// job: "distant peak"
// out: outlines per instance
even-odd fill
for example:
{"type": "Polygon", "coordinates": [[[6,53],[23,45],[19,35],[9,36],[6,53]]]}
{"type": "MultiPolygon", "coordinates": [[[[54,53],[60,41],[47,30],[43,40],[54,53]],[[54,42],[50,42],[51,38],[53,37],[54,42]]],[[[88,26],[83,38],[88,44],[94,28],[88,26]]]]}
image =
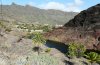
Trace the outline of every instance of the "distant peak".
{"type": "Polygon", "coordinates": [[[99,4],[96,5],[99,6],[100,6],[100,2],[99,4]]]}
{"type": "Polygon", "coordinates": [[[17,5],[17,4],[13,2],[11,5],[17,5]]]}
{"type": "Polygon", "coordinates": [[[31,5],[27,4],[26,7],[33,7],[31,5]]]}

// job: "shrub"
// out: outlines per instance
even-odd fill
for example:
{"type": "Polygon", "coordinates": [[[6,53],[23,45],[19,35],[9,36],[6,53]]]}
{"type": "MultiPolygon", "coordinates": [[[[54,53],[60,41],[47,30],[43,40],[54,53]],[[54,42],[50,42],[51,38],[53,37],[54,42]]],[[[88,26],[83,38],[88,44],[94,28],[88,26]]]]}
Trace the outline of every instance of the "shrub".
{"type": "Polygon", "coordinates": [[[71,43],[68,45],[68,53],[67,53],[70,58],[76,57],[80,57],[84,56],[84,53],[86,50],[85,46],[81,44],[77,43],[73,43],[75,42],[71,43]]]}
{"type": "Polygon", "coordinates": [[[43,26],[42,28],[44,32],[49,32],[52,28],[49,26],[43,26]]]}
{"type": "Polygon", "coordinates": [[[4,30],[8,32],[12,31],[11,28],[7,28],[4,30]]]}
{"type": "Polygon", "coordinates": [[[44,44],[46,41],[44,37],[41,33],[36,32],[35,34],[34,32],[34,37],[32,38],[33,42],[39,45],[42,44],[44,44]]]}
{"type": "Polygon", "coordinates": [[[6,27],[3,22],[5,21],[0,21],[0,28],[5,28],[6,27]]]}
{"type": "Polygon", "coordinates": [[[95,52],[91,52],[89,53],[88,53],[84,56],[90,61],[88,62],[94,63],[95,62],[100,63],[100,54],[99,54],[95,52]]]}
{"type": "Polygon", "coordinates": [[[39,50],[38,51],[37,50],[38,54],[40,54],[40,46],[46,42],[46,41],[42,34],[40,33],[34,33],[34,37],[32,38],[33,42],[36,46],[37,48],[38,46],[39,50]]]}
{"type": "Polygon", "coordinates": [[[51,51],[51,48],[48,48],[44,51],[48,53],[51,51]]]}

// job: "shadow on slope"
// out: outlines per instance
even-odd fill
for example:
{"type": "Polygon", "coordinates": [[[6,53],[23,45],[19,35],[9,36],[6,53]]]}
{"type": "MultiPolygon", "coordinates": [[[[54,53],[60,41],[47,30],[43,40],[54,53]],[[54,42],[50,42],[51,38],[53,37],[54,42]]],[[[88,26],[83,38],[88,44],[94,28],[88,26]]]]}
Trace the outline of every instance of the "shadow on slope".
{"type": "Polygon", "coordinates": [[[63,53],[67,53],[68,46],[60,42],[53,41],[49,40],[47,40],[45,45],[50,48],[55,48],[61,52],[63,53]]]}

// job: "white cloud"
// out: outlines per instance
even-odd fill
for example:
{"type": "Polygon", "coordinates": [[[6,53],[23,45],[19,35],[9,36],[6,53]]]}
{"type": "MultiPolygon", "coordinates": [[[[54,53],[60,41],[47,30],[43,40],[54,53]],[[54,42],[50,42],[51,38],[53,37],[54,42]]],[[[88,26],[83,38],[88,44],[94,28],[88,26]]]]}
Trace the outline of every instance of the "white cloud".
{"type": "Polygon", "coordinates": [[[36,6],[36,3],[35,3],[31,1],[31,2],[28,3],[28,5],[32,6],[36,6]]]}
{"type": "MultiPolygon", "coordinates": [[[[64,3],[54,2],[50,1],[50,2],[44,4],[36,5],[34,5],[42,9],[54,9],[58,10],[67,11],[80,12],[81,10],[80,11],[80,6],[83,5],[83,0],[74,0],[74,2],[63,4],[64,3]]],[[[32,5],[35,3],[31,2],[28,4],[32,5]]]]}
{"type": "Polygon", "coordinates": [[[67,6],[67,11],[71,11],[80,12],[81,11],[79,7],[83,4],[83,1],[81,0],[74,0],[74,2],[72,3],[68,3],[67,6]]]}
{"type": "Polygon", "coordinates": [[[40,8],[47,9],[53,9],[65,11],[66,10],[66,6],[64,4],[56,2],[50,2],[46,4],[39,5],[40,8]]]}
{"type": "Polygon", "coordinates": [[[33,5],[34,3],[33,2],[29,2],[28,5],[33,5]]]}
{"type": "Polygon", "coordinates": [[[79,5],[83,4],[83,1],[81,0],[75,0],[75,3],[73,4],[79,5]]]}

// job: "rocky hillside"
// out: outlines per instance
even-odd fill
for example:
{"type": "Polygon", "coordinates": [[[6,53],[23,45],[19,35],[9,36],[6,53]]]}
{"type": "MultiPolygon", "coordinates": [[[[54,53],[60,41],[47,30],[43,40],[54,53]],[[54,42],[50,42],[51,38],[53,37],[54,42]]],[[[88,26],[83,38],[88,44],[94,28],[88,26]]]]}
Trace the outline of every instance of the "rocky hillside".
{"type": "MultiPolygon", "coordinates": [[[[2,6],[3,12],[2,11],[3,15],[3,18],[6,20],[11,21],[22,22],[31,23],[38,22],[43,24],[43,23],[47,24],[45,23],[50,24],[54,24],[52,25],[59,24],[64,24],[74,17],[77,13],[73,12],[65,12],[57,10],[47,10],[41,9],[28,5],[24,6],[15,4],[16,3],[12,3],[12,5],[4,5],[2,6]]],[[[1,19],[1,15],[0,17],[1,19]]]]}
{"type": "MultiPolygon", "coordinates": [[[[89,56],[87,58],[83,57],[84,56],[83,51],[85,50],[84,48],[86,47],[86,50],[99,51],[100,51],[100,35],[99,37],[100,32],[100,28],[95,26],[98,24],[96,23],[99,23],[99,18],[100,20],[98,13],[100,13],[100,11],[98,11],[100,6],[99,5],[95,5],[97,6],[94,6],[89,9],[85,10],[87,14],[87,10],[88,12],[92,12],[91,14],[96,16],[97,17],[92,16],[94,17],[90,16],[80,17],[81,18],[80,21],[83,18],[85,18],[84,23],[86,19],[88,21],[90,21],[91,19],[94,20],[94,21],[95,22],[88,25],[92,26],[92,24],[96,24],[88,30],[87,23],[86,25],[86,29],[84,29],[84,26],[79,25],[71,26],[69,24],[70,22],[68,24],[69,26],[65,25],[64,27],[56,28],[50,32],[44,34],[47,39],[51,40],[58,41],[56,44],[59,42],[64,42],[61,44],[59,43],[60,45],[59,47],[64,49],[65,50],[67,50],[69,54],[69,55],[66,53],[62,53],[60,49],[54,47],[50,47],[39,41],[43,41],[44,42],[45,40],[41,40],[45,37],[42,37],[42,35],[38,35],[37,37],[37,33],[35,36],[35,33],[31,35],[28,34],[30,33],[29,31],[21,30],[20,28],[16,28],[16,26],[9,24],[5,21],[0,21],[0,65],[100,65],[100,54],[98,53],[93,53],[92,51],[92,56],[90,53],[89,56]],[[76,45],[75,43],[75,46],[72,46],[72,50],[70,49],[68,51],[67,47],[70,42],[74,42],[78,44],[76,45]],[[77,46],[77,45],[81,43],[83,44],[82,46],[77,46]],[[73,54],[78,55],[74,57],[73,54]],[[82,57],[81,54],[81,49],[82,51],[82,57]],[[73,53],[73,51],[76,52],[78,53],[73,53]],[[95,7],[99,7],[97,8],[95,10],[95,7]],[[34,38],[29,38],[30,36],[34,38]],[[66,47],[67,48],[63,48],[63,47],[67,46],[66,47]],[[64,43],[64,46],[62,46],[63,43],[64,43]],[[88,18],[92,18],[90,19],[88,20],[88,18]],[[83,49],[83,46],[84,45],[85,46],[83,49]],[[71,56],[71,57],[69,56],[70,54],[71,56]],[[77,51],[76,48],[76,47],[77,47],[77,51]],[[90,61],[92,60],[93,62],[90,61]],[[96,13],[93,13],[94,12],[96,13]],[[78,57],[79,56],[81,57],[78,57]],[[74,58],[71,58],[72,57],[74,58]]],[[[75,17],[75,18],[73,19],[78,20],[77,16],[79,15],[83,16],[85,14],[81,14],[82,12],[76,16],[75,17]]],[[[17,7],[21,5],[17,5],[14,4],[12,5],[17,7]]],[[[17,11],[16,10],[15,8],[13,12],[17,11]]],[[[21,17],[21,13],[23,13],[22,11],[20,14],[21,17]]],[[[31,6],[27,6],[28,8],[31,6]]],[[[46,42],[47,43],[48,40],[46,40],[46,42]]],[[[24,6],[23,7],[27,8],[24,6]]],[[[38,16],[37,13],[36,15],[38,16]]],[[[70,46],[68,47],[71,48],[70,46]]],[[[28,10],[30,9],[26,9],[28,10]]],[[[20,12],[19,10],[18,12],[20,12]]],[[[90,15],[89,13],[88,15],[90,15]]]]}
{"type": "MultiPolygon", "coordinates": [[[[7,29],[3,26],[5,25],[0,25],[1,26],[0,29],[0,65],[83,65],[92,64],[86,61],[89,61],[85,58],[75,58],[71,59],[67,57],[64,53],[61,52],[61,50],[54,47],[52,47],[52,48],[48,46],[43,43],[39,43],[38,41],[40,40],[41,42],[40,35],[38,35],[39,39],[36,44],[36,42],[33,41],[35,40],[31,40],[35,37],[32,38],[33,34],[29,35],[29,32],[22,30],[19,29],[12,26],[12,30],[4,30],[7,29]],[[38,44],[39,47],[37,47],[37,43],[38,44]],[[29,38],[31,35],[31,39],[29,38]]],[[[64,48],[65,46],[65,50],[67,50],[67,46],[65,44],[64,48]]],[[[62,46],[61,48],[63,48],[62,46]]]]}
{"type": "Polygon", "coordinates": [[[88,9],[81,12],[77,15],[73,18],[75,19],[70,20],[69,22],[64,25],[65,27],[69,26],[73,27],[78,26],[76,27],[80,26],[85,27],[92,29],[95,28],[95,27],[100,29],[100,4],[98,4],[94,6],[89,8],[88,9]]]}
{"type": "MultiPolygon", "coordinates": [[[[10,32],[6,32],[0,29],[0,65],[91,65],[91,63],[89,63],[87,59],[83,58],[75,58],[71,59],[67,57],[57,49],[55,48],[50,48],[44,45],[43,45],[39,48],[41,48],[39,55],[37,52],[36,49],[35,51],[36,46],[35,44],[37,43],[32,43],[34,42],[30,39],[22,37],[27,35],[26,34],[26,33],[22,31],[16,30],[14,30],[10,32]],[[52,49],[51,50],[50,52],[44,52],[48,49],[52,49]]],[[[95,63],[95,64],[99,65],[96,63],[95,63]]]]}
{"type": "Polygon", "coordinates": [[[77,15],[71,20],[67,23],[63,26],[65,27],[55,29],[52,31],[46,34],[46,36],[49,40],[53,40],[65,43],[66,44],[70,43],[71,42],[76,42],[83,43],[87,48],[88,49],[95,49],[100,51],[100,46],[99,48],[100,44],[99,45],[100,41],[100,4],[98,4],[96,5],[91,7],[86,10],[85,10],[81,12],[77,15]]]}

